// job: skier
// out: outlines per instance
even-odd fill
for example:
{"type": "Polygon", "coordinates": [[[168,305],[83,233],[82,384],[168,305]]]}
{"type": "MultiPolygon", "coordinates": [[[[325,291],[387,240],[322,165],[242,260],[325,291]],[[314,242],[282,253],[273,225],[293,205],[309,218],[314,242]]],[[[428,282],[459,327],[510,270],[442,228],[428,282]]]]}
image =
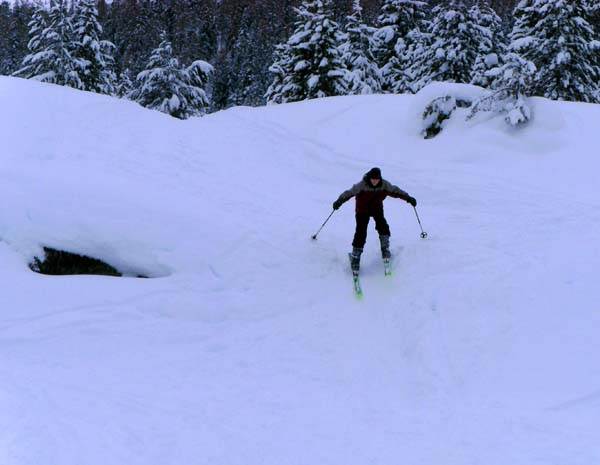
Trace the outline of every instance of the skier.
{"type": "Polygon", "coordinates": [[[391,255],[389,250],[390,238],[390,231],[389,226],[384,216],[383,201],[387,196],[403,199],[414,207],[418,204],[416,199],[401,189],[382,178],[380,168],[374,167],[366,173],[361,181],[342,193],[333,204],[333,209],[337,211],[343,203],[356,196],[356,228],[352,244],[353,248],[350,257],[352,271],[357,273],[360,267],[360,259],[367,236],[367,229],[371,216],[375,222],[376,229],[379,234],[383,261],[389,261],[391,255]]]}

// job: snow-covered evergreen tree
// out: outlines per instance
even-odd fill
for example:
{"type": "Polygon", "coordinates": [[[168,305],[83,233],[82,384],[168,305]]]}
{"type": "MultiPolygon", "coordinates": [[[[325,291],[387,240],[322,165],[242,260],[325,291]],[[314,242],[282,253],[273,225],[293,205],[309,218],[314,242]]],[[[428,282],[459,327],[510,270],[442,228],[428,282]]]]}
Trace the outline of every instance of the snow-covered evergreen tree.
{"type": "Polygon", "coordinates": [[[37,3],[31,19],[28,24],[30,41],[28,43],[28,53],[23,60],[22,67],[12,75],[28,79],[43,75],[46,71],[45,66],[46,61],[43,53],[51,42],[47,35],[51,32],[48,28],[47,12],[41,3],[37,3]]]}
{"type": "Polygon", "coordinates": [[[73,55],[74,44],[73,39],[73,27],[66,0],[54,0],[51,6],[46,27],[42,32],[41,28],[43,24],[43,13],[39,9],[31,23],[34,30],[32,37],[30,50],[36,51],[26,56],[23,63],[24,67],[15,74],[24,76],[44,82],[73,87],[81,90],[83,85],[79,75],[80,63],[73,55]]]}
{"type": "Polygon", "coordinates": [[[348,16],[345,29],[348,40],[342,47],[344,61],[350,73],[350,94],[369,94],[381,92],[381,77],[374,57],[372,53],[373,47],[373,36],[375,29],[365,24],[362,15],[362,8],[360,4],[360,0],[354,0],[352,14],[348,16]]]}
{"type": "Polygon", "coordinates": [[[479,53],[479,43],[482,36],[481,28],[474,22],[463,0],[452,0],[440,4],[433,9],[433,19],[429,31],[431,42],[416,59],[411,69],[414,91],[418,90],[433,81],[442,81],[460,83],[469,83],[475,61],[479,53]]]}
{"type": "Polygon", "coordinates": [[[470,10],[470,14],[474,22],[479,25],[481,34],[480,39],[479,51],[472,72],[471,83],[486,88],[490,88],[492,84],[490,79],[486,74],[489,70],[501,66],[502,62],[502,58],[506,50],[505,39],[502,28],[502,20],[491,7],[487,0],[479,0],[470,10]]]}
{"type": "Polygon", "coordinates": [[[508,48],[509,52],[518,54],[523,58],[530,61],[534,61],[537,43],[533,30],[540,19],[540,13],[536,5],[537,0],[521,0],[514,9],[513,13],[514,23],[508,39],[509,43],[508,48]]]}
{"type": "Polygon", "coordinates": [[[414,55],[424,51],[424,35],[429,26],[427,19],[427,5],[424,1],[410,0],[384,0],[381,8],[381,12],[377,20],[378,28],[375,34],[375,55],[382,74],[382,86],[385,91],[400,93],[409,90],[411,78],[406,74],[414,59],[414,55]]]}
{"type": "Polygon", "coordinates": [[[110,95],[114,93],[115,75],[112,69],[114,64],[113,51],[115,47],[110,41],[101,40],[102,28],[98,21],[98,12],[96,6],[96,0],[80,0],[76,10],[75,31],[75,44],[73,53],[74,57],[78,59],[81,66],[80,75],[84,90],[110,95]]]}
{"type": "Polygon", "coordinates": [[[275,76],[274,80],[267,93],[269,103],[281,103],[348,94],[348,72],[343,61],[340,47],[344,40],[344,35],[333,18],[331,0],[305,0],[296,11],[298,18],[294,32],[285,46],[278,48],[276,62],[270,67],[275,76]]]}
{"type": "Polygon", "coordinates": [[[131,71],[128,68],[119,74],[115,82],[114,95],[120,98],[125,98],[133,91],[134,85],[131,71]]]}
{"type": "Polygon", "coordinates": [[[209,103],[205,88],[209,77],[213,70],[213,66],[202,60],[195,61],[187,68],[183,67],[173,55],[172,46],[164,31],[161,35],[161,42],[158,48],[154,50],[145,70],[138,74],[134,89],[129,95],[130,99],[145,107],[161,111],[179,119],[183,119],[204,114],[209,103]]]}
{"type": "Polygon", "coordinates": [[[273,80],[266,93],[265,97],[268,103],[280,104],[286,102],[287,94],[283,92],[284,86],[288,85],[289,80],[288,76],[293,72],[292,63],[292,54],[291,47],[287,42],[276,46],[274,54],[274,63],[269,67],[269,71],[273,76],[273,80]]]}
{"type": "MultiPolygon", "coordinates": [[[[533,48],[528,50],[524,57],[533,61],[537,68],[533,89],[534,94],[556,100],[597,102],[598,81],[600,77],[600,70],[597,64],[594,48],[594,32],[588,21],[589,13],[586,0],[536,0],[533,6],[537,10],[538,20],[530,31],[533,48]]],[[[520,50],[519,46],[511,44],[511,49],[520,50]]],[[[521,42],[528,41],[524,38],[521,42]]]]}

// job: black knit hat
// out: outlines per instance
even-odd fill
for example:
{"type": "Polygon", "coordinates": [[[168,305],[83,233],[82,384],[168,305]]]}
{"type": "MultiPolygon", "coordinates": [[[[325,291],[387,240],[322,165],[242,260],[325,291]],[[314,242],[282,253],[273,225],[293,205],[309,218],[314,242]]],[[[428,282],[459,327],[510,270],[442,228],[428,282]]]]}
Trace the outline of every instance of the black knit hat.
{"type": "Polygon", "coordinates": [[[382,177],[380,168],[376,167],[373,167],[367,174],[367,178],[370,179],[381,179],[382,177]]]}

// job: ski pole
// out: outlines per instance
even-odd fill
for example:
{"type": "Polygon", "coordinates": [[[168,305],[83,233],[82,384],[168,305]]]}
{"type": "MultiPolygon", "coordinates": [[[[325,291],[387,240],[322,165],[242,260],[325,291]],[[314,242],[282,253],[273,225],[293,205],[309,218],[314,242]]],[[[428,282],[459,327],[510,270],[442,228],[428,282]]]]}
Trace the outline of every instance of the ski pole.
{"type": "Polygon", "coordinates": [[[335,211],[334,209],[325,221],[321,226],[317,232],[312,236],[311,236],[313,240],[317,240],[317,236],[329,220],[335,211]]]}
{"type": "Polygon", "coordinates": [[[421,231],[420,237],[423,239],[427,238],[427,233],[424,231],[423,230],[421,222],[419,216],[417,212],[416,207],[413,206],[418,222],[420,227],[421,231]]]}

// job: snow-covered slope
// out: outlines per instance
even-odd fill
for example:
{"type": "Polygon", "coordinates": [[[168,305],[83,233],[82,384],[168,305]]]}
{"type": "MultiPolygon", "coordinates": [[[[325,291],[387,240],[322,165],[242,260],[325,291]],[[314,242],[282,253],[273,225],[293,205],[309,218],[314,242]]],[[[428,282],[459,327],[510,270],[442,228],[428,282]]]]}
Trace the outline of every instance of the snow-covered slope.
{"type": "Polygon", "coordinates": [[[511,131],[499,117],[467,123],[457,114],[438,138],[422,141],[415,121],[424,106],[424,96],[369,96],[326,99],[261,109],[237,108],[184,123],[128,102],[23,80],[0,78],[0,282],[0,463],[10,465],[138,465],[199,464],[236,465],[378,464],[587,465],[600,462],[600,292],[598,288],[600,205],[597,176],[600,166],[599,106],[534,100],[535,119],[529,128],[511,131]],[[412,207],[396,199],[385,201],[395,259],[393,278],[384,279],[373,228],[363,258],[364,301],[353,298],[346,257],[354,229],[353,206],[349,202],[333,216],[316,241],[309,240],[330,212],[333,200],[372,166],[380,166],[385,177],[415,196],[428,239],[422,241],[412,207]],[[44,276],[31,273],[26,264],[44,245],[102,258],[128,274],[146,274],[156,279],[44,276]]]}

